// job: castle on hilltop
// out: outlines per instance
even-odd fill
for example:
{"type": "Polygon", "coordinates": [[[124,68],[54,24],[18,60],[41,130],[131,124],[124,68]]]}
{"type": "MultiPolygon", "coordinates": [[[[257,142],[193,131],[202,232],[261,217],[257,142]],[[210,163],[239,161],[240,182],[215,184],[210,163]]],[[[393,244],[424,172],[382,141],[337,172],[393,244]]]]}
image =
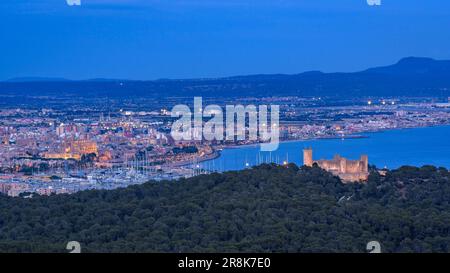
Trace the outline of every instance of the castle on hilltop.
{"type": "Polygon", "coordinates": [[[359,160],[349,160],[340,156],[336,154],[332,160],[313,160],[313,150],[310,148],[303,150],[304,161],[304,165],[311,167],[316,164],[323,169],[334,174],[334,175],[338,176],[345,182],[362,182],[367,181],[369,175],[368,166],[368,155],[362,155],[359,160]]]}

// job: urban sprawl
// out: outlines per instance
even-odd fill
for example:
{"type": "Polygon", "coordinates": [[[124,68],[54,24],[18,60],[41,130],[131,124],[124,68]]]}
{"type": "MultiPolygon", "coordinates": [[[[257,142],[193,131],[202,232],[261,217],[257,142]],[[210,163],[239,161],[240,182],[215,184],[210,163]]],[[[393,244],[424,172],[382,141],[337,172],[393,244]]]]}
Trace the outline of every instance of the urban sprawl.
{"type": "MultiPolygon", "coordinates": [[[[171,126],[174,121],[170,111],[174,105],[193,100],[188,98],[152,99],[121,99],[46,97],[18,97],[4,96],[0,112],[0,192],[12,196],[31,197],[35,194],[46,195],[68,193],[91,189],[111,189],[147,182],[191,177],[207,171],[199,168],[198,162],[215,159],[223,148],[254,143],[254,141],[175,141],[170,134],[171,126]]],[[[351,138],[364,137],[364,133],[391,129],[433,126],[450,124],[450,104],[443,99],[385,98],[364,98],[353,100],[339,100],[328,98],[279,97],[275,98],[250,98],[222,101],[209,100],[210,104],[273,104],[280,105],[280,141],[325,138],[351,138]]]]}

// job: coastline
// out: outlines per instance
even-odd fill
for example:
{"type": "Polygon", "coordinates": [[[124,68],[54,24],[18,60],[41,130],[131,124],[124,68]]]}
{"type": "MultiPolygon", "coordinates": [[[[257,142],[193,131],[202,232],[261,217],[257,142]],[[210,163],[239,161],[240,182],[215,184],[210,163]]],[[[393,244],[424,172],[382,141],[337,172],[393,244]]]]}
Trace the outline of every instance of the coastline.
{"type": "MultiPolygon", "coordinates": [[[[450,124],[439,124],[435,125],[412,127],[406,127],[392,128],[376,130],[360,132],[351,135],[347,135],[342,137],[334,136],[316,137],[300,139],[292,139],[279,141],[280,144],[285,143],[291,143],[308,141],[327,140],[338,140],[340,139],[345,140],[369,138],[371,137],[370,134],[378,133],[382,133],[390,131],[394,131],[429,128],[438,127],[446,127],[450,126],[450,124]]],[[[253,143],[251,144],[241,144],[243,145],[235,144],[221,145],[214,147],[212,147],[214,151],[213,153],[200,158],[196,158],[196,163],[201,163],[214,160],[220,158],[222,154],[221,151],[227,149],[236,149],[256,147],[262,143],[253,143]]],[[[165,165],[164,167],[184,167],[192,165],[192,161],[183,161],[165,165]]]]}
{"type": "MultiPolygon", "coordinates": [[[[196,163],[200,163],[216,159],[220,157],[221,155],[221,154],[220,150],[214,149],[213,153],[207,155],[196,159],[196,163]]],[[[174,163],[173,163],[161,166],[164,167],[169,167],[167,168],[176,167],[181,167],[188,166],[192,165],[192,161],[182,161],[174,163]]]]}
{"type": "MultiPolygon", "coordinates": [[[[351,139],[355,139],[370,138],[370,135],[365,135],[367,134],[382,133],[390,131],[395,131],[417,129],[431,128],[436,127],[449,127],[450,124],[439,124],[437,125],[420,126],[414,127],[405,127],[389,128],[369,131],[357,132],[355,134],[347,135],[343,137],[334,136],[316,137],[297,139],[282,140],[278,143],[287,143],[298,142],[318,140],[331,140],[344,139],[342,140],[351,139]]],[[[254,144],[232,145],[225,145],[221,146],[221,149],[237,149],[245,147],[256,147],[262,143],[252,143],[254,144]]]]}
{"type": "MultiPolygon", "coordinates": [[[[354,139],[371,138],[370,134],[381,133],[392,131],[400,131],[407,130],[422,129],[440,127],[450,127],[450,124],[436,124],[438,125],[433,125],[413,127],[406,127],[390,128],[370,131],[358,132],[352,135],[348,135],[343,137],[329,136],[331,137],[319,137],[299,139],[295,139],[285,140],[279,141],[280,144],[285,143],[291,143],[308,141],[329,140],[337,140],[341,139],[345,140],[349,139],[350,140],[354,139]]],[[[220,150],[231,149],[235,149],[257,147],[262,143],[252,143],[254,144],[232,145],[224,145],[220,146],[220,150]]],[[[213,160],[219,158],[221,155],[220,151],[215,158],[198,160],[198,162],[203,162],[213,160]]]]}

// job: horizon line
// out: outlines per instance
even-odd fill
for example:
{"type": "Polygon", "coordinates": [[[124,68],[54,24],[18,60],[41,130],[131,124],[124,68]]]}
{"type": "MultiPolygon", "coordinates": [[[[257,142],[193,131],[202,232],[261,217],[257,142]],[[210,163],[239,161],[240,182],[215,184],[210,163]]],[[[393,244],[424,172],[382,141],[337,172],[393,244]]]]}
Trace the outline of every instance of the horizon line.
{"type": "Polygon", "coordinates": [[[379,66],[369,67],[365,69],[349,72],[342,72],[338,71],[330,72],[324,72],[321,70],[306,70],[302,72],[294,73],[262,73],[244,74],[238,75],[234,74],[229,76],[205,77],[168,78],[144,79],[125,79],[117,78],[99,77],[79,79],[71,79],[63,77],[39,76],[19,76],[0,80],[0,82],[5,83],[46,82],[145,82],[168,81],[182,81],[205,80],[231,79],[241,77],[264,76],[292,76],[310,73],[333,74],[337,73],[338,74],[361,73],[374,68],[386,67],[394,65],[404,60],[411,59],[418,59],[434,61],[450,61],[445,59],[438,59],[427,57],[408,56],[401,58],[395,63],[379,66]]]}

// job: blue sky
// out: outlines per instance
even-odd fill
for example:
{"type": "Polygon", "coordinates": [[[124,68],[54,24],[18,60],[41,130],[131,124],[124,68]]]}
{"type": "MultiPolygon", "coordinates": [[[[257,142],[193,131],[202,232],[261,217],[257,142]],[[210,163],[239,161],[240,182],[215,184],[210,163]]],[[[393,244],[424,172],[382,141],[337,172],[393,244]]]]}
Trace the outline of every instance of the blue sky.
{"type": "Polygon", "coordinates": [[[230,0],[81,0],[82,6],[68,6],[65,0],[0,0],[0,80],[23,76],[63,77],[73,79],[100,78],[145,79],[210,77],[265,73],[296,73],[309,70],[334,71],[354,71],[395,62],[400,58],[408,56],[422,56],[440,59],[450,59],[450,0],[383,0],[380,7],[367,6],[366,0],[230,0]]]}

